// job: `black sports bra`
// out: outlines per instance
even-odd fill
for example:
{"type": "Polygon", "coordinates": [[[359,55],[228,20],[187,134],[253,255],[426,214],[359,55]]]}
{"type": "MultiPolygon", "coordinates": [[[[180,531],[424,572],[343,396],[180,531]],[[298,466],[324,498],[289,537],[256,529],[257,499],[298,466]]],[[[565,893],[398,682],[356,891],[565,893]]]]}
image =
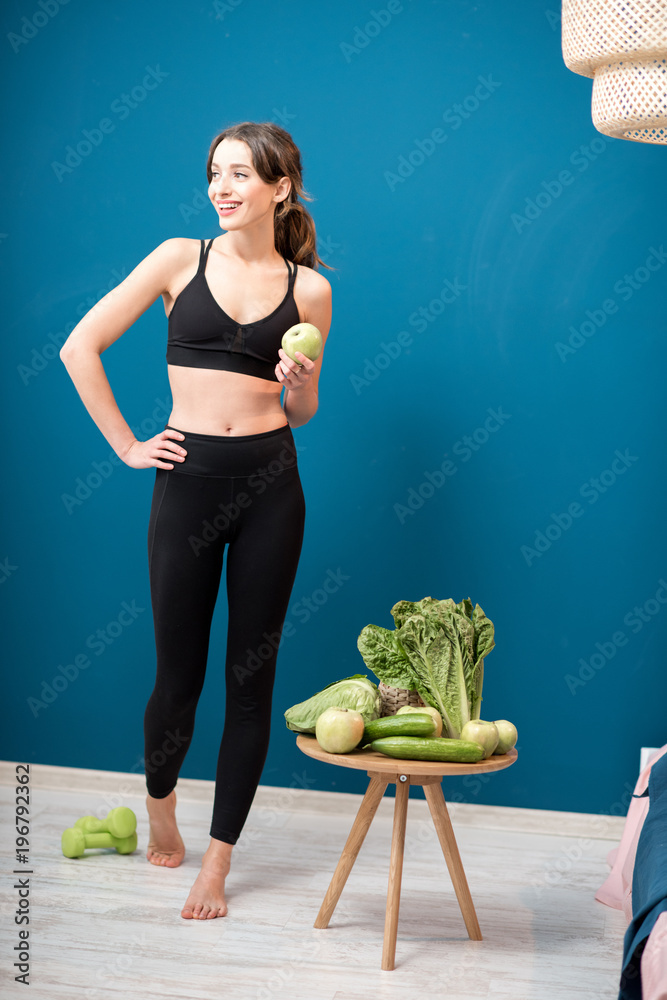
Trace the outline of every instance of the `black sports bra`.
{"type": "Polygon", "coordinates": [[[283,334],[292,326],[301,322],[293,295],[293,289],[297,266],[285,260],[289,276],[287,292],[281,304],[268,316],[251,324],[241,325],[227,315],[212,295],[205,276],[206,262],[213,238],[205,248],[205,240],[201,240],[199,265],[196,274],[176,298],[168,317],[168,342],[166,358],[168,364],[189,367],[232,371],[276,382],[275,367],[279,360],[278,352],[283,334]]]}

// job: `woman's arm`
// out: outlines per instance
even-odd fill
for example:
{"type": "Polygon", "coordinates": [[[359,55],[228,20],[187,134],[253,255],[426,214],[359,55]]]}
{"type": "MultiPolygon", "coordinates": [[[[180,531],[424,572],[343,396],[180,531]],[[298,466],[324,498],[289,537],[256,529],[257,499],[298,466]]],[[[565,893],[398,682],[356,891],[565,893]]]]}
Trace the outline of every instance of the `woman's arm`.
{"type": "Polygon", "coordinates": [[[322,363],[324,347],[330,329],[332,314],[332,291],[328,280],[318,272],[312,271],[303,285],[302,293],[300,297],[306,314],[302,322],[310,322],[318,328],[322,336],[322,351],[314,363],[297,351],[305,371],[298,377],[283,373],[282,365],[288,366],[293,372],[300,368],[280,347],[279,354],[281,361],[276,367],[276,375],[286,390],[283,402],[283,408],[291,427],[298,427],[308,422],[318,410],[318,384],[322,363]]]}
{"type": "Polygon", "coordinates": [[[163,461],[186,454],[173,438],[184,439],[177,431],[164,431],[145,442],[139,442],[123,417],[114,397],[101,360],[101,353],[115,341],[166,291],[172,276],[183,263],[183,239],[176,238],[164,241],[133,270],[124,281],[97,302],[72,331],[60,350],[60,356],[89,414],[118,456],[128,465],[135,468],[174,468],[163,461]]]}

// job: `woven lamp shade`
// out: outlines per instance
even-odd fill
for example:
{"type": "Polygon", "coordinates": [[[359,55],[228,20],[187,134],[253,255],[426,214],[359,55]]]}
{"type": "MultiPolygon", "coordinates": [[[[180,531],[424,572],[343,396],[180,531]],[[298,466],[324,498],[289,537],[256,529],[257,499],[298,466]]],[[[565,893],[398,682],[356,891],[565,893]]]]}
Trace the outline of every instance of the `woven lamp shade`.
{"type": "Polygon", "coordinates": [[[667,0],[562,0],[562,51],[566,66],[575,73],[593,78],[592,118],[595,129],[608,136],[642,142],[667,144],[667,0]]]}

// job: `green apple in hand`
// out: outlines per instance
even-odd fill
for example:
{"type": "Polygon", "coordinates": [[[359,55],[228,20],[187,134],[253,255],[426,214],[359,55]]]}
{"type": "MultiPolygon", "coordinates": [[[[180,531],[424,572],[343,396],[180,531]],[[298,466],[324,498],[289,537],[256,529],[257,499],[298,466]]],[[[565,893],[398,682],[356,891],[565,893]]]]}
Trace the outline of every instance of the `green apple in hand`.
{"type": "Polygon", "coordinates": [[[291,359],[300,364],[295,356],[297,350],[313,361],[319,357],[322,349],[322,337],[317,327],[307,322],[302,322],[291,327],[283,334],[281,345],[283,349],[291,359]]]}

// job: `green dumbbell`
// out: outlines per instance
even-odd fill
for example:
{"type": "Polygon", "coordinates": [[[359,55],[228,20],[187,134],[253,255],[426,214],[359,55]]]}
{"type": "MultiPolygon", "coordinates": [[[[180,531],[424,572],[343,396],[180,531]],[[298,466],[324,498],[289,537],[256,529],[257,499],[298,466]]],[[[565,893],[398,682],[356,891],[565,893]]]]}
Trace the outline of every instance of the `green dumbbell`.
{"type": "Polygon", "coordinates": [[[78,819],[73,826],[80,829],[85,833],[108,833],[117,839],[129,838],[135,831],[137,822],[136,816],[130,808],[121,806],[111,810],[104,819],[100,820],[93,816],[86,816],[78,819]]]}
{"type": "Polygon", "coordinates": [[[87,833],[80,826],[64,830],[61,841],[62,852],[66,858],[76,858],[82,856],[86,849],[104,847],[114,847],[119,854],[128,854],[136,850],[138,841],[136,832],[124,838],[114,837],[110,832],[97,832],[87,833]]]}

